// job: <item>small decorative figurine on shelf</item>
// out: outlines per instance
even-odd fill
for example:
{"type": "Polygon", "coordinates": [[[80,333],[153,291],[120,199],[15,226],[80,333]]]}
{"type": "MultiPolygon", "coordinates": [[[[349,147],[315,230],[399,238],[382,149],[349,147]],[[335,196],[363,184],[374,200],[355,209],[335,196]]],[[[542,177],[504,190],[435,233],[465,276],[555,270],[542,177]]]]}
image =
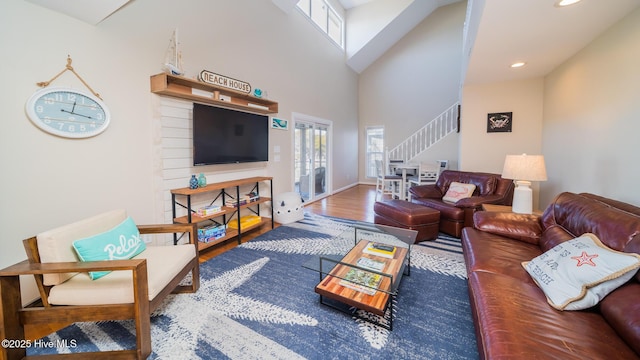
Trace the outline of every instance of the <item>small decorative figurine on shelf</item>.
{"type": "Polygon", "coordinates": [[[257,98],[267,98],[268,96],[268,94],[266,90],[263,90],[259,88],[254,88],[252,95],[257,98]]]}
{"type": "Polygon", "coordinates": [[[202,173],[200,173],[198,177],[198,186],[201,187],[205,187],[207,183],[207,181],[205,175],[202,173]]]}
{"type": "Polygon", "coordinates": [[[184,75],[184,71],[182,61],[182,54],[179,49],[178,34],[178,29],[175,29],[170,39],[169,46],[166,52],[165,57],[165,61],[162,67],[165,72],[172,75],[184,75]]]}
{"type": "Polygon", "coordinates": [[[196,175],[192,175],[190,180],[189,187],[192,189],[197,189],[199,187],[199,183],[197,177],[196,179],[196,175]]]}

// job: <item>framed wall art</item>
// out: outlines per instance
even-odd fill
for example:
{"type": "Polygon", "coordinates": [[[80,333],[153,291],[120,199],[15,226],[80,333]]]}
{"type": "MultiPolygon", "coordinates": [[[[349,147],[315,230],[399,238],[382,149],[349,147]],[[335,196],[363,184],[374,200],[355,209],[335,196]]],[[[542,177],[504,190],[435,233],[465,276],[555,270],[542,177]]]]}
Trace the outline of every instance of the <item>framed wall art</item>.
{"type": "Polygon", "coordinates": [[[286,130],[288,130],[288,121],[286,120],[280,119],[273,117],[271,119],[271,127],[275,129],[286,130]]]}
{"type": "Polygon", "coordinates": [[[499,113],[489,113],[487,117],[487,133],[502,132],[512,132],[512,127],[513,119],[512,112],[503,112],[499,113]]]}

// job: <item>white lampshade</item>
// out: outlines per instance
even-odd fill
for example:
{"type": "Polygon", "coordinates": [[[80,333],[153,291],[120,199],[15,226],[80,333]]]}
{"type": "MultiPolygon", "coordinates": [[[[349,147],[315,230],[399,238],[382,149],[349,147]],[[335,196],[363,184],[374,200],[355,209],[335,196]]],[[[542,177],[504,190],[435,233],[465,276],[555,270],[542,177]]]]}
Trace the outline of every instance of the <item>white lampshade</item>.
{"type": "Polygon", "coordinates": [[[529,155],[523,154],[521,155],[507,155],[505,161],[502,176],[503,178],[515,180],[517,186],[514,192],[512,211],[516,213],[532,214],[532,191],[530,187],[532,181],[546,181],[547,179],[545,163],[543,155],[529,155]]]}
{"type": "Polygon", "coordinates": [[[543,155],[531,155],[523,154],[521,155],[507,155],[505,161],[502,176],[503,178],[516,180],[537,181],[547,181],[546,169],[543,155]]]}

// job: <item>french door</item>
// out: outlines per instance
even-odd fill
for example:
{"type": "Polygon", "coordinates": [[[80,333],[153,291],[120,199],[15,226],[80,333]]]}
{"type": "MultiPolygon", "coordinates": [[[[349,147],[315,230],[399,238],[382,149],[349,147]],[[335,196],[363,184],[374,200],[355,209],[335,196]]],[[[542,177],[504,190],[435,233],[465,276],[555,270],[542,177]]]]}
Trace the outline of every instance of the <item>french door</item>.
{"type": "Polygon", "coordinates": [[[330,157],[329,146],[331,139],[331,122],[326,120],[318,119],[303,115],[298,114],[294,114],[294,175],[295,189],[305,201],[311,201],[325,196],[329,194],[329,181],[330,157]]]}

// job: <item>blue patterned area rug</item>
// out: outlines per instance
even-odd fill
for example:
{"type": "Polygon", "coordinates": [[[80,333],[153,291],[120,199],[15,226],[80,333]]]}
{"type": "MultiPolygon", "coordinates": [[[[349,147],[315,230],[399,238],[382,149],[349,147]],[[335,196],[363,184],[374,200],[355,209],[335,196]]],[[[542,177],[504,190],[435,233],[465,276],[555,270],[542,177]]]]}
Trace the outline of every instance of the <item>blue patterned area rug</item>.
{"type": "MultiPolygon", "coordinates": [[[[459,239],[442,237],[435,241],[414,245],[411,254],[411,275],[403,278],[396,301],[393,332],[320,304],[318,295],[313,290],[319,281],[319,274],[301,266],[316,255],[343,254],[353,246],[353,238],[344,233],[353,225],[350,221],[307,214],[304,220],[279,227],[200,265],[201,287],[196,294],[170,295],[164,303],[152,316],[152,359],[477,359],[478,355],[466,284],[466,272],[459,239]]],[[[98,323],[76,323],[45,338],[56,343],[68,342],[77,345],[73,348],[29,349],[28,355],[58,352],[71,352],[130,349],[135,347],[133,321],[109,321],[98,323]]]]}

